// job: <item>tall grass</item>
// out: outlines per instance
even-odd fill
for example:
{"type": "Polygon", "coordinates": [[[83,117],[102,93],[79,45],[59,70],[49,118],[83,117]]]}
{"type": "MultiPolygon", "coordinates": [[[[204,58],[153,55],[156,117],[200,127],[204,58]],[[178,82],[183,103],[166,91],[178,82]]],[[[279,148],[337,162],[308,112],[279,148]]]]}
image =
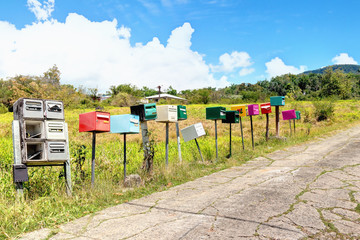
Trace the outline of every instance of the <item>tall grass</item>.
{"type": "MultiPolygon", "coordinates": [[[[288,121],[281,123],[281,135],[287,137],[287,141],[272,140],[265,142],[265,123],[266,119],[263,115],[253,117],[254,125],[255,151],[251,147],[250,121],[248,117],[243,118],[243,124],[245,139],[245,152],[242,148],[239,124],[233,124],[232,131],[232,156],[229,160],[225,157],[229,152],[229,125],[218,123],[219,160],[215,160],[214,121],[205,120],[205,108],[212,105],[188,105],[188,120],[180,122],[180,128],[199,122],[203,123],[207,136],[197,139],[206,162],[202,163],[194,141],[186,142],[181,145],[183,162],[179,164],[177,149],[175,124],[170,124],[169,166],[165,168],[165,124],[152,121],[148,123],[149,128],[155,141],[154,172],[149,176],[141,170],[143,154],[140,135],[129,135],[127,138],[128,174],[136,173],[141,175],[145,186],[131,190],[125,190],[122,185],[123,177],[123,137],[117,134],[104,133],[97,136],[96,157],[96,186],[91,189],[90,185],[91,133],[78,133],[78,115],[93,109],[74,110],[65,112],[65,118],[69,126],[69,132],[72,176],[74,192],[72,197],[66,197],[63,174],[63,169],[59,167],[30,168],[29,173],[30,181],[24,184],[24,201],[17,200],[12,180],[12,165],[13,161],[11,123],[13,118],[11,113],[0,114],[0,239],[14,237],[21,233],[44,227],[53,227],[59,224],[116,204],[136,198],[180,184],[222,169],[241,164],[252,158],[295,144],[303,142],[318,136],[323,136],[334,130],[357,124],[360,118],[359,110],[360,101],[340,101],[334,104],[335,113],[331,120],[316,122],[312,102],[288,102],[280,110],[294,109],[309,113],[305,124],[302,120],[296,122],[296,135],[290,136],[288,121]],[[86,147],[84,151],[86,160],[82,169],[84,176],[80,174],[77,164],[78,150],[81,145],[86,147]]],[[[110,108],[104,109],[115,115],[129,113],[129,108],[110,108]]],[[[275,134],[274,114],[270,114],[270,136],[275,134]]]]}

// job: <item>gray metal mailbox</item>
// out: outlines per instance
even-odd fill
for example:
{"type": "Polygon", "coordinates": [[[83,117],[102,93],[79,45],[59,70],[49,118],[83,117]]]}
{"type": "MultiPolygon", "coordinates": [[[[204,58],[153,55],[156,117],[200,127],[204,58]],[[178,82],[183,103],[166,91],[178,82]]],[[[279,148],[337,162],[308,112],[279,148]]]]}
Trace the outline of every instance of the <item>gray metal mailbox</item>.
{"type": "Polygon", "coordinates": [[[63,103],[60,101],[52,101],[46,100],[45,103],[45,115],[47,119],[58,119],[63,120],[64,118],[64,110],[63,103]]]}
{"type": "Polygon", "coordinates": [[[21,118],[26,119],[44,119],[44,117],[43,100],[37,99],[28,99],[20,98],[20,99],[16,101],[13,108],[14,110],[14,119],[16,120],[21,118]]]}
{"type": "Polygon", "coordinates": [[[50,141],[46,143],[47,149],[47,159],[50,161],[57,161],[64,160],[64,162],[67,158],[67,147],[66,142],[60,142],[50,141]]]}
{"type": "Polygon", "coordinates": [[[65,127],[65,123],[62,121],[45,121],[45,133],[46,139],[57,140],[66,140],[65,127]]]}
{"type": "Polygon", "coordinates": [[[192,140],[205,135],[206,134],[204,129],[202,123],[196,123],[196,124],[189,126],[183,129],[181,129],[181,132],[185,143],[186,142],[192,140]]]}

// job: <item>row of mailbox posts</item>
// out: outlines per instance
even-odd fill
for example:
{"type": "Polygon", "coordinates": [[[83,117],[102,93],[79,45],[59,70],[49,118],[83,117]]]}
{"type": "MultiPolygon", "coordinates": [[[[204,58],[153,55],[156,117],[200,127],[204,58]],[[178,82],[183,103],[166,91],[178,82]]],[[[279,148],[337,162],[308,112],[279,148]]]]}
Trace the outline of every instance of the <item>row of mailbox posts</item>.
{"type": "MultiPolygon", "coordinates": [[[[13,137],[14,159],[13,176],[17,191],[22,193],[22,183],[28,181],[28,167],[49,166],[63,166],[65,171],[66,189],[69,195],[72,191],[71,184],[68,128],[64,118],[64,107],[61,101],[21,98],[14,105],[13,137]]],[[[140,134],[140,125],[145,158],[149,153],[149,135],[147,121],[154,120],[166,124],[166,165],[168,165],[169,123],[175,123],[176,127],[179,158],[181,162],[180,138],[178,121],[187,119],[186,105],[165,105],[157,106],[153,103],[130,106],[131,114],[115,115],[110,116],[110,113],[97,111],[79,114],[79,132],[92,132],[92,167],[91,181],[94,185],[95,177],[95,156],[96,134],[104,132],[118,133],[124,135],[124,180],[126,176],[126,134],[140,134]]],[[[206,119],[215,121],[216,158],[218,158],[217,131],[217,120],[230,124],[230,157],[231,155],[231,123],[240,123],[243,149],[244,149],[244,141],[241,117],[250,116],[252,139],[252,145],[254,149],[252,116],[259,115],[259,104],[232,106],[229,112],[223,107],[206,107],[206,119]]],[[[280,96],[270,98],[270,103],[260,104],[261,113],[266,115],[266,140],[268,137],[269,113],[271,113],[271,106],[275,106],[276,114],[276,135],[279,136],[279,107],[285,105],[285,98],[280,96]]],[[[201,122],[181,129],[184,142],[195,140],[202,162],[203,159],[197,138],[205,135],[205,131],[201,122]]],[[[291,124],[290,120],[294,119],[294,131],[295,129],[295,119],[300,119],[300,112],[293,110],[282,111],[283,120],[289,120],[291,129],[291,124]]]]}

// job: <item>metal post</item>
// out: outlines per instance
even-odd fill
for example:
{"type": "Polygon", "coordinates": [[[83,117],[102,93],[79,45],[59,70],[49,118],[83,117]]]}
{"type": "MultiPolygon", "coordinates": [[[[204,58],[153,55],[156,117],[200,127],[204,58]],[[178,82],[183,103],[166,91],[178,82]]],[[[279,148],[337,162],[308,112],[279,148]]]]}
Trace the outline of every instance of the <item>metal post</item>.
{"type": "Polygon", "coordinates": [[[242,141],[242,145],[244,151],[244,141],[243,132],[242,119],[243,118],[239,117],[240,121],[241,133],[242,141]]]}
{"type": "Polygon", "coordinates": [[[296,132],[295,120],[297,119],[293,119],[294,131],[294,136],[296,132]]]}
{"type": "Polygon", "coordinates": [[[124,182],[126,178],[126,132],[124,135],[124,164],[123,162],[124,168],[124,182]]]}
{"type": "Polygon", "coordinates": [[[265,138],[266,136],[266,141],[268,141],[269,133],[269,115],[270,114],[266,113],[266,133],[265,138]]]}
{"type": "Polygon", "coordinates": [[[176,129],[177,139],[178,149],[179,161],[182,162],[181,147],[180,138],[179,129],[179,125],[177,121],[176,124],[176,129]]]}
{"type": "Polygon", "coordinates": [[[291,119],[289,119],[289,123],[290,131],[290,136],[292,136],[292,132],[291,123],[291,119]]]}
{"type": "MultiPolygon", "coordinates": [[[[18,120],[14,120],[12,123],[13,144],[13,150],[14,164],[22,164],[21,155],[20,135],[20,123],[18,120]]],[[[15,184],[15,187],[17,194],[18,199],[22,199],[23,197],[23,183],[21,182],[15,184]]]]}
{"type": "Polygon", "coordinates": [[[166,149],[166,168],[168,165],[168,158],[169,142],[169,123],[166,123],[166,147],[165,145],[166,149]]]}
{"type": "Polygon", "coordinates": [[[230,140],[229,145],[229,157],[228,155],[229,159],[232,155],[232,140],[231,142],[232,134],[232,126],[230,122],[230,130],[229,137],[230,135],[229,142],[230,140]]]}
{"type": "Polygon", "coordinates": [[[215,136],[216,150],[216,159],[218,159],[218,142],[217,127],[217,121],[215,118],[215,136]]]}
{"type": "MultiPolygon", "coordinates": [[[[72,194],[72,186],[71,173],[70,156],[69,146],[69,142],[68,140],[67,149],[67,160],[64,164],[64,169],[66,185],[66,191],[68,196],[71,196],[72,194]]],[[[67,139],[69,139],[68,134],[68,125],[69,124],[65,123],[65,128],[67,139]]]]}
{"type": "Polygon", "coordinates": [[[253,128],[252,115],[250,115],[251,129],[252,143],[252,147],[254,150],[254,143],[253,128]]]}
{"type": "Polygon", "coordinates": [[[204,161],[199,145],[197,140],[195,137],[194,141],[195,140],[197,147],[201,157],[202,161],[204,162],[204,161]]]}
{"type": "Polygon", "coordinates": [[[275,113],[276,111],[275,115],[276,131],[276,137],[279,137],[279,116],[280,112],[279,110],[279,106],[275,106],[275,113]]]}
{"type": "Polygon", "coordinates": [[[91,183],[92,187],[94,186],[95,178],[95,157],[96,141],[96,132],[93,132],[92,147],[92,155],[91,172],[91,183]]]}

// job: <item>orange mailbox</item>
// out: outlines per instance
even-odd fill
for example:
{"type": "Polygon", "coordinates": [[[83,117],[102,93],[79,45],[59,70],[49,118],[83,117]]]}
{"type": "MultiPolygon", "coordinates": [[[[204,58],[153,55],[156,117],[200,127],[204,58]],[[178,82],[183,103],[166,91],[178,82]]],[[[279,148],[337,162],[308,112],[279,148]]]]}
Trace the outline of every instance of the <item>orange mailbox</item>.
{"type": "Polygon", "coordinates": [[[270,103],[262,103],[264,104],[260,104],[261,112],[263,114],[268,114],[272,112],[271,110],[271,106],[270,103]]]}
{"type": "Polygon", "coordinates": [[[79,115],[79,132],[109,132],[110,130],[110,113],[106,112],[94,111],[96,112],[92,112],[84,113],[79,115]]]}

